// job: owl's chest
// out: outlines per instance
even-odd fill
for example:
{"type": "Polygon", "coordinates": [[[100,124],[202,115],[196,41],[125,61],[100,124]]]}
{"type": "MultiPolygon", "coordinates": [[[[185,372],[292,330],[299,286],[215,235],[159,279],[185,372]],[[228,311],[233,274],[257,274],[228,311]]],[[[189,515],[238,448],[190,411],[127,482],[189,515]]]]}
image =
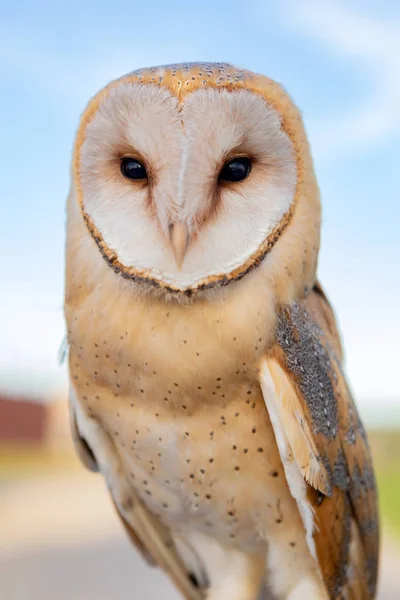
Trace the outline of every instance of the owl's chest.
{"type": "Polygon", "coordinates": [[[284,477],[271,426],[258,385],[247,380],[240,371],[235,382],[217,378],[213,384],[196,379],[194,383],[198,393],[213,397],[213,403],[196,395],[196,404],[182,394],[178,404],[173,403],[174,390],[170,389],[160,396],[155,385],[154,392],[150,389],[128,398],[114,395],[107,400],[105,389],[100,390],[96,408],[91,407],[113,440],[129,481],[152,512],[175,531],[184,530],[187,526],[208,533],[212,530],[220,540],[228,542],[235,540],[242,545],[253,546],[257,538],[254,534],[257,512],[263,514],[267,503],[274,507],[281,496],[284,477]]]}
{"type": "Polygon", "coordinates": [[[269,341],[270,324],[263,314],[243,305],[239,314],[225,307],[193,307],[187,309],[175,306],[149,307],[138,305],[121,308],[117,313],[101,310],[98,304],[75,313],[69,332],[71,377],[80,402],[87,413],[97,418],[114,441],[129,480],[151,510],[176,529],[194,521],[200,529],[219,528],[221,539],[254,537],[252,524],[258,505],[261,513],[271,496],[271,506],[276,506],[277,488],[284,479],[272,429],[258,383],[257,364],[269,341]]]}

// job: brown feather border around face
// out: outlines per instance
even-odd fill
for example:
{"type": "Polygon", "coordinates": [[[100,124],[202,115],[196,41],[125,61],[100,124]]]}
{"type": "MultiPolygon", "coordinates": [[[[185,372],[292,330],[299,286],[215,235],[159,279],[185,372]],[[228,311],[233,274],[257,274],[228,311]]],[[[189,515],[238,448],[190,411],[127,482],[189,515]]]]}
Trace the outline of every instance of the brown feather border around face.
{"type": "Polygon", "coordinates": [[[170,292],[191,296],[197,292],[217,286],[222,287],[239,280],[259,265],[275,244],[291,221],[299,194],[299,183],[303,178],[303,161],[301,155],[301,143],[298,139],[298,126],[293,125],[299,118],[297,110],[288,96],[278,84],[264,76],[258,75],[223,64],[200,64],[175,65],[146,69],[134,72],[112,82],[102,90],[92,99],[82,117],[76,140],[74,155],[74,178],[78,200],[83,218],[90,233],[97,245],[103,257],[112,269],[126,279],[146,284],[170,292]],[[262,96],[265,101],[281,115],[283,131],[287,134],[293,145],[295,151],[297,172],[297,183],[295,195],[291,206],[274,229],[244,264],[230,272],[209,276],[184,289],[179,288],[154,278],[147,271],[123,265],[118,259],[117,253],[110,248],[84,208],[83,195],[80,179],[80,151],[85,138],[85,131],[88,124],[95,116],[101,102],[115,86],[126,83],[148,84],[169,89],[178,99],[181,104],[188,94],[202,88],[225,89],[229,91],[244,89],[262,96]],[[162,69],[162,75],[155,75],[162,69]]]}

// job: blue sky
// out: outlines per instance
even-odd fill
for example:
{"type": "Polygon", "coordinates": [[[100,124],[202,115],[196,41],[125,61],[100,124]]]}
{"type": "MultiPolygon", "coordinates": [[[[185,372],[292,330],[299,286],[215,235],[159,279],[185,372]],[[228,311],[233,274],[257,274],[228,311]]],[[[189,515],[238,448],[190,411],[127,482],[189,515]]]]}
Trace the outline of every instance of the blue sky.
{"type": "Polygon", "coordinates": [[[399,194],[397,180],[400,168],[400,11],[399,2],[339,1],[266,2],[226,0],[129,2],[22,1],[0,5],[0,63],[2,90],[0,97],[1,161],[0,249],[2,258],[0,274],[0,387],[33,390],[47,395],[65,383],[65,369],[57,367],[56,352],[64,331],[62,312],[65,199],[68,191],[71,148],[80,113],[91,96],[108,81],[137,67],[194,60],[228,61],[272,77],[283,83],[303,112],[314,155],[323,201],[323,231],[319,275],[335,305],[346,346],[347,368],[362,410],[369,414],[383,407],[393,415],[400,402],[398,375],[400,327],[399,311],[400,279],[399,194]]]}

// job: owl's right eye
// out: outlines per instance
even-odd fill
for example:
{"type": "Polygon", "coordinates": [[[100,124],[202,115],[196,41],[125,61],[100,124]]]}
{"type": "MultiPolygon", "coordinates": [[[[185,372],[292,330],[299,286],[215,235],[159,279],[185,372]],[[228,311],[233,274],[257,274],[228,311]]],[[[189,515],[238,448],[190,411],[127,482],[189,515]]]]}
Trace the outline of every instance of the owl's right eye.
{"type": "Polygon", "coordinates": [[[136,159],[131,157],[123,157],[121,160],[121,172],[124,177],[133,180],[140,180],[147,179],[147,174],[145,166],[136,159]]]}

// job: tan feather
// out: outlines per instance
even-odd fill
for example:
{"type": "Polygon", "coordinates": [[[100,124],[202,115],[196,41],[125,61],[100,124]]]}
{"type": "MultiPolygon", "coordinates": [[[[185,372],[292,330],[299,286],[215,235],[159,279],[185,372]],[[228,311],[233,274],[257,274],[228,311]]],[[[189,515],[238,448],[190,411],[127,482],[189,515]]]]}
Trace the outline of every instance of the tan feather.
{"type": "Polygon", "coordinates": [[[321,457],[316,447],[314,438],[300,401],[287,375],[277,361],[272,358],[268,360],[268,368],[274,383],[276,394],[276,400],[275,407],[279,415],[282,426],[285,431],[295,459],[305,480],[313,487],[327,495],[331,494],[328,474],[322,462],[321,457]]]}

